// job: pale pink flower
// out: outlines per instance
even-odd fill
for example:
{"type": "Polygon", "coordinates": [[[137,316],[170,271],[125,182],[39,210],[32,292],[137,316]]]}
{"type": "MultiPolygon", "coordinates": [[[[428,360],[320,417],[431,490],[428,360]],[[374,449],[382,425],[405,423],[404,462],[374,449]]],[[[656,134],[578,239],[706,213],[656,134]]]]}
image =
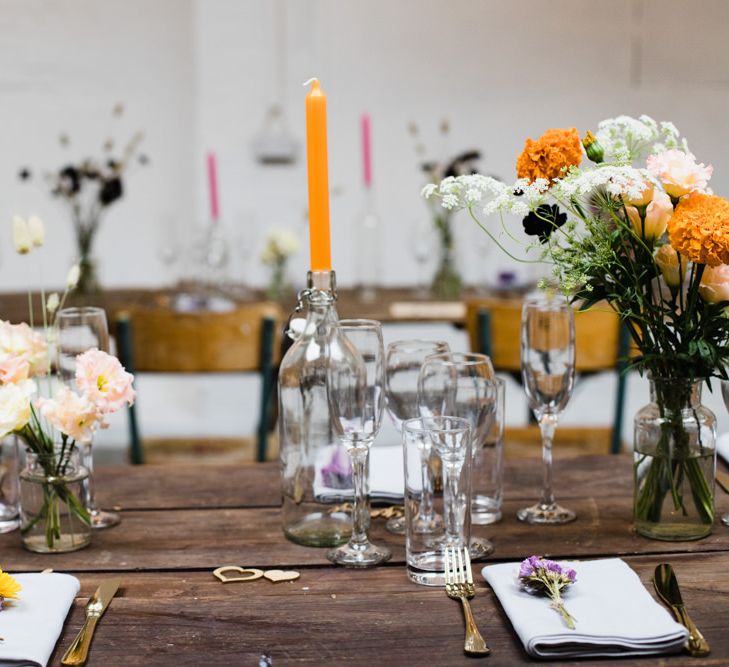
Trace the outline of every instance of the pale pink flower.
{"type": "Polygon", "coordinates": [[[30,364],[26,354],[13,354],[11,355],[6,355],[0,359],[0,384],[17,383],[28,379],[30,372],[30,364]]]}
{"type": "Polygon", "coordinates": [[[705,191],[714,169],[711,165],[697,164],[694,155],[679,150],[673,149],[656,155],[649,156],[647,160],[647,166],[649,173],[661,182],[666,193],[675,199],[691,192],[701,192],[705,191]]]}
{"type": "Polygon", "coordinates": [[[96,427],[103,417],[98,407],[85,396],[74,393],[69,387],[64,385],[53,399],[38,399],[37,404],[43,417],[54,427],[76,442],[91,442],[96,427]]]}
{"type": "Polygon", "coordinates": [[[642,237],[652,242],[661,237],[667,228],[668,222],[673,214],[673,206],[668,195],[660,191],[656,191],[651,202],[647,206],[645,214],[645,222],[641,221],[638,209],[633,206],[625,206],[632,225],[637,235],[642,237]]]}
{"type": "Polygon", "coordinates": [[[45,375],[48,371],[48,358],[47,345],[43,335],[32,330],[26,323],[14,324],[4,321],[0,321],[0,363],[5,361],[8,357],[25,356],[29,364],[29,376],[45,375]]]}
{"type": "Polygon", "coordinates": [[[132,374],[126,372],[117,358],[95,348],[85,352],[77,357],[76,364],[76,383],[79,389],[104,413],[109,413],[117,411],[125,404],[132,405],[135,398],[135,392],[132,385],[134,379],[132,374]]]}
{"type": "Polygon", "coordinates": [[[723,301],[729,301],[729,265],[720,265],[716,267],[706,266],[703,273],[701,283],[699,287],[699,293],[703,300],[709,303],[717,303],[723,301]]]}

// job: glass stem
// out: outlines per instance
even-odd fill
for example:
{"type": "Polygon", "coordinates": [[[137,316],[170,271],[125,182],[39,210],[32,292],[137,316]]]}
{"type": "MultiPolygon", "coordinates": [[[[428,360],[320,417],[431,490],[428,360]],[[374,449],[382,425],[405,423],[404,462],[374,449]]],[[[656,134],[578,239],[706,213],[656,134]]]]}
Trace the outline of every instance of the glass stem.
{"type": "Polygon", "coordinates": [[[98,507],[96,506],[95,499],[93,477],[93,460],[92,443],[83,443],[83,455],[82,453],[83,466],[88,470],[88,474],[83,483],[86,493],[87,502],[86,506],[89,513],[93,515],[98,513],[98,507]]]}
{"type": "Polygon", "coordinates": [[[542,440],[543,468],[543,484],[541,502],[542,506],[553,506],[555,502],[553,491],[552,472],[552,450],[554,435],[558,420],[555,415],[545,414],[539,418],[539,424],[542,440]]]}
{"type": "Polygon", "coordinates": [[[443,461],[443,497],[446,544],[457,548],[463,547],[463,532],[462,527],[465,510],[462,494],[459,493],[460,480],[463,461],[453,462],[443,461]]]}
{"type": "Polygon", "coordinates": [[[353,523],[350,544],[357,545],[365,545],[368,541],[368,532],[370,524],[369,472],[369,459],[370,441],[349,449],[352,465],[352,472],[354,491],[354,498],[352,516],[353,523]]]}

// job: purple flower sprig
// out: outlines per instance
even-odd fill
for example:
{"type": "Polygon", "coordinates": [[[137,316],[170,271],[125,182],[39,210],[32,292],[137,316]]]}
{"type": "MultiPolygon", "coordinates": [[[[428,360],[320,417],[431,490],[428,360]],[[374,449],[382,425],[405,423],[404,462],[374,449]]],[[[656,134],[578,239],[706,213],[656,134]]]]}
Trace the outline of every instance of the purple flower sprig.
{"type": "Polygon", "coordinates": [[[521,562],[519,573],[519,579],[522,585],[528,592],[546,594],[552,601],[551,606],[561,614],[567,626],[571,629],[575,630],[575,620],[565,607],[561,594],[563,590],[576,581],[576,570],[564,568],[554,561],[534,555],[521,562]]]}

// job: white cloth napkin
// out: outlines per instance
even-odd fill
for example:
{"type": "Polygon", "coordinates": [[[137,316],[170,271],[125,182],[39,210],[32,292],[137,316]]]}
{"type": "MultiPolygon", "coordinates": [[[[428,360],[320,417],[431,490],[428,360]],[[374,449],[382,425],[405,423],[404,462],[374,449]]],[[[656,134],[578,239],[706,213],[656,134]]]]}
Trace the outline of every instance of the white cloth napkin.
{"type": "MultiPolygon", "coordinates": [[[[402,502],[404,495],[404,477],[403,450],[401,445],[374,445],[370,451],[370,496],[372,500],[387,502],[402,502]]],[[[321,471],[331,460],[336,447],[332,446],[322,451],[317,461],[314,490],[316,498],[325,502],[343,502],[353,499],[353,488],[329,488],[325,483],[321,471]]],[[[349,455],[343,452],[346,461],[349,455]]]]}
{"type": "Polygon", "coordinates": [[[716,443],[717,452],[724,460],[729,465],[729,432],[722,434],[718,436],[716,443]]]}
{"type": "Polygon", "coordinates": [[[688,637],[687,629],[673,620],[667,609],[655,601],[632,569],[621,559],[600,560],[563,563],[577,572],[577,581],[563,592],[565,607],[575,619],[576,630],[570,630],[565,624],[560,614],[552,608],[548,597],[529,594],[521,588],[518,581],[519,563],[507,563],[483,567],[482,574],[493,589],[529,655],[542,658],[612,657],[666,653],[679,651],[688,637]]]}
{"type": "Polygon", "coordinates": [[[80,588],[79,580],[71,575],[50,572],[12,575],[22,587],[18,600],[6,600],[3,609],[0,613],[0,636],[4,638],[0,644],[0,667],[38,666],[43,667],[47,664],[63,627],[68,612],[80,588]]]}

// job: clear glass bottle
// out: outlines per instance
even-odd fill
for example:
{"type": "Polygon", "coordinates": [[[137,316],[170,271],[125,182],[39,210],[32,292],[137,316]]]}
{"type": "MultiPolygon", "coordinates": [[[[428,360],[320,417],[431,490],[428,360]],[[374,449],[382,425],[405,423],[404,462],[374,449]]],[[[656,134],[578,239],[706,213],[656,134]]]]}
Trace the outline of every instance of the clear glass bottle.
{"type": "Polygon", "coordinates": [[[375,301],[377,297],[377,285],[380,279],[380,223],[375,211],[370,190],[367,188],[364,210],[358,220],[355,237],[355,252],[358,289],[358,296],[361,301],[370,303],[375,301]]]}
{"type": "Polygon", "coordinates": [[[699,539],[711,533],[714,517],[714,491],[716,464],[716,418],[712,411],[701,404],[702,381],[691,381],[681,378],[650,378],[650,402],[637,413],[634,420],[634,521],[636,531],[643,536],[655,539],[673,541],[699,539]]]}
{"type": "Polygon", "coordinates": [[[331,423],[327,394],[327,365],[332,325],[337,322],[335,278],[334,272],[309,272],[308,287],[300,296],[300,304],[307,308],[306,322],[296,326],[291,322],[297,338],[282,360],[279,373],[279,427],[282,494],[282,525],[285,536],[293,542],[309,546],[332,547],[346,542],[351,534],[351,519],[348,513],[336,510],[335,505],[321,498],[321,489],[316,489],[317,479],[316,471],[336,455],[339,443],[331,423]]]}

